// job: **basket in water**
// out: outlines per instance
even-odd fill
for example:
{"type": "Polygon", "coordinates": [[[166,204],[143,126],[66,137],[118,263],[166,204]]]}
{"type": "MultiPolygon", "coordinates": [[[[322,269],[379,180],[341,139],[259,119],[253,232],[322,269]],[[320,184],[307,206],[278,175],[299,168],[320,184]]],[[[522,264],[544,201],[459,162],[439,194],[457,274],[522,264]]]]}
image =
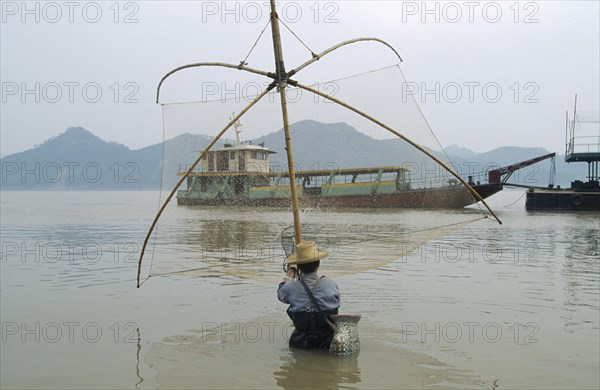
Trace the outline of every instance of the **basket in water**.
{"type": "Polygon", "coordinates": [[[334,325],[334,334],[332,342],[329,349],[329,354],[340,356],[358,354],[360,350],[360,343],[358,331],[358,323],[361,317],[361,314],[353,314],[349,315],[332,315],[330,318],[334,325]]]}

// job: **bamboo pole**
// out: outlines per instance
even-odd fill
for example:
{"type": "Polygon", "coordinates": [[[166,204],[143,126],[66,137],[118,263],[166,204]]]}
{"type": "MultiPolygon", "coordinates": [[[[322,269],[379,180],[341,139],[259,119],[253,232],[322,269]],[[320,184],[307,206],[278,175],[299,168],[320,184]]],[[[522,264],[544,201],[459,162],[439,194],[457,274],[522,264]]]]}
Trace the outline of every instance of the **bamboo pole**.
{"type": "Polygon", "coordinates": [[[481,196],[461,177],[444,163],[425,149],[387,125],[371,116],[342,101],[319,91],[292,80],[288,80],[289,84],[308,91],[334,102],[350,110],[382,127],[411,145],[432,159],[439,164],[463,184],[471,193],[475,198],[482,202],[482,203],[499,224],[503,224],[481,196]]]}
{"type": "Polygon", "coordinates": [[[378,38],[372,37],[361,37],[341,42],[325,50],[320,53],[313,55],[313,58],[293,69],[289,72],[288,77],[292,77],[306,67],[322,58],[326,55],[344,46],[349,45],[354,43],[371,41],[380,43],[388,47],[396,56],[401,62],[403,61],[401,57],[394,47],[389,44],[383,40],[378,38]]]}
{"type": "Polygon", "coordinates": [[[182,176],[168,196],[156,215],[147,234],[142,247],[140,257],[138,262],[137,283],[137,288],[140,288],[140,283],[141,267],[143,258],[147,244],[156,225],[161,215],[179,187],[194,169],[201,160],[205,157],[208,152],[214,145],[234,123],[238,121],[247,111],[272,90],[276,85],[273,83],[259,95],[248,104],[243,110],[230,120],[230,122],[217,134],[200,155],[182,176]]]}
{"type": "Polygon", "coordinates": [[[287,155],[290,186],[291,191],[296,245],[302,241],[302,235],[295,176],[292,148],[288,117],[286,91],[288,76],[285,70],[279,25],[279,19],[276,11],[275,0],[270,0],[271,12],[271,24],[276,70],[276,80],[280,95],[282,115],[287,155]]]}
{"type": "Polygon", "coordinates": [[[159,103],[159,99],[161,87],[165,80],[172,75],[182,70],[197,67],[223,67],[233,69],[243,70],[248,72],[268,77],[273,79],[276,77],[273,73],[252,68],[242,65],[237,65],[219,62],[203,62],[199,63],[196,63],[184,65],[176,68],[168,72],[160,81],[157,88],[156,97],[156,103],[159,103]]]}

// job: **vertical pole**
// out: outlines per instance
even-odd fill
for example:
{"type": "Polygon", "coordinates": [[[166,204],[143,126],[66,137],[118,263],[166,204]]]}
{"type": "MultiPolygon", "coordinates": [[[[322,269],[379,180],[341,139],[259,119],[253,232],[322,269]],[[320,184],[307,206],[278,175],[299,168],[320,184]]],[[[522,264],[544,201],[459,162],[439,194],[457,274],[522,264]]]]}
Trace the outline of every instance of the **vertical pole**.
{"type": "Polygon", "coordinates": [[[288,117],[286,91],[287,81],[288,77],[285,68],[282,50],[278,16],[276,11],[275,0],[270,0],[271,16],[271,23],[276,70],[278,89],[280,96],[286,147],[289,173],[290,186],[292,199],[293,213],[295,232],[295,239],[296,245],[302,241],[302,236],[295,176],[291,140],[288,117]]]}
{"type": "Polygon", "coordinates": [[[568,135],[569,129],[568,122],[569,124],[568,117],[568,110],[566,113],[566,119],[565,142],[565,159],[566,159],[569,153],[569,140],[568,135]]]}
{"type": "MultiPolygon", "coordinates": [[[[573,146],[574,144],[575,134],[576,118],[576,114],[577,98],[577,94],[575,95],[574,112],[572,122],[572,134],[573,146]]],[[[571,152],[575,153],[574,146],[573,147],[573,151],[571,152]]]]}

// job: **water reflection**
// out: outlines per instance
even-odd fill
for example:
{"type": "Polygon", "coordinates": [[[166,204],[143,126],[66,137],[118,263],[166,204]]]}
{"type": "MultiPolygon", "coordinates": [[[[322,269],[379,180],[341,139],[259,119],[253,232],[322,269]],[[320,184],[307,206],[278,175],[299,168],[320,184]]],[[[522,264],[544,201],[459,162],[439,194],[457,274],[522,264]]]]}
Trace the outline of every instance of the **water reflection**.
{"type": "Polygon", "coordinates": [[[598,278],[600,275],[600,265],[599,261],[600,247],[600,229],[594,228],[586,228],[586,225],[579,225],[565,229],[564,236],[564,241],[565,245],[563,267],[560,272],[564,275],[566,281],[564,290],[566,299],[565,304],[571,306],[586,306],[597,309],[599,303],[597,294],[598,288],[598,278]]]}
{"type": "Polygon", "coordinates": [[[216,250],[231,249],[238,247],[245,247],[266,237],[272,237],[277,234],[271,230],[273,227],[265,222],[253,220],[221,220],[217,219],[205,220],[199,220],[187,219],[182,221],[182,227],[186,234],[182,236],[177,236],[179,244],[196,246],[200,248],[212,248],[216,250]]]}
{"type": "MultiPolygon", "coordinates": [[[[280,233],[289,227],[289,215],[278,209],[266,210],[258,214],[255,209],[233,208],[229,209],[201,208],[184,208],[176,210],[181,213],[168,218],[159,230],[151,273],[152,276],[176,273],[204,276],[216,276],[231,275],[268,282],[272,282],[279,277],[282,262],[285,256],[280,240],[280,233]]],[[[312,210],[306,217],[302,227],[304,239],[317,242],[320,248],[330,252],[327,261],[329,275],[336,277],[376,268],[407,255],[424,243],[458,229],[461,225],[455,223],[454,216],[424,211],[400,210],[338,211],[333,219],[330,212],[312,210]]],[[[471,220],[473,216],[466,212],[462,217],[471,220]]]]}
{"type": "Polygon", "coordinates": [[[351,386],[361,382],[361,375],[357,356],[341,357],[333,357],[326,351],[308,351],[292,349],[289,354],[280,357],[282,363],[278,370],[273,373],[275,379],[278,386],[284,389],[313,388],[338,389],[339,388],[358,388],[358,386],[351,386]]]}
{"type": "Polygon", "coordinates": [[[136,375],[139,380],[135,385],[135,389],[140,389],[140,386],[144,380],[141,375],[140,372],[140,360],[141,344],[141,340],[139,328],[140,327],[136,328],[137,337],[136,352],[136,375]]]}

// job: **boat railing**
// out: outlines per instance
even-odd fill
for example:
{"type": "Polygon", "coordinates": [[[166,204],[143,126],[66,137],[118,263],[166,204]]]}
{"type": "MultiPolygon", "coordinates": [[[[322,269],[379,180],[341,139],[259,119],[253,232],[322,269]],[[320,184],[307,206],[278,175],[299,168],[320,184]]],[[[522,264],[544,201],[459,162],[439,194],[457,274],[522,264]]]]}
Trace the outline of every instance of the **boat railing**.
{"type": "MultiPolygon", "coordinates": [[[[192,164],[178,164],[178,174],[182,174],[186,173],[191,165],[192,164]]],[[[193,173],[199,173],[201,172],[201,168],[198,166],[194,169],[193,173]]]]}
{"type": "Polygon", "coordinates": [[[600,153],[600,135],[596,136],[580,136],[572,137],[569,141],[567,148],[567,154],[580,153],[600,153]]]}
{"type": "Polygon", "coordinates": [[[408,180],[406,181],[409,182],[412,189],[422,189],[439,188],[453,186],[457,186],[459,182],[455,179],[439,178],[434,179],[408,180]]]}
{"type": "MultiPolygon", "coordinates": [[[[237,165],[233,167],[227,163],[220,163],[215,165],[215,171],[209,170],[209,172],[224,172],[228,173],[243,172],[255,173],[259,174],[263,170],[259,169],[263,166],[260,164],[250,163],[241,168],[237,165]]],[[[182,164],[178,164],[178,169],[177,173],[181,175],[187,172],[191,164],[182,164]]],[[[199,174],[204,172],[199,164],[191,173],[199,174]]]]}
{"type": "MultiPolygon", "coordinates": [[[[392,172],[386,172],[380,175],[376,173],[371,173],[355,175],[345,174],[326,176],[312,176],[309,184],[301,177],[297,177],[298,183],[300,185],[304,184],[304,187],[319,187],[323,185],[363,184],[368,183],[385,182],[396,181],[398,186],[404,188],[408,187],[415,188],[434,188],[458,185],[450,179],[440,176],[425,178],[411,178],[409,174],[402,178],[398,178],[396,173],[392,172]]],[[[482,173],[481,178],[486,177],[482,173]]]]}

